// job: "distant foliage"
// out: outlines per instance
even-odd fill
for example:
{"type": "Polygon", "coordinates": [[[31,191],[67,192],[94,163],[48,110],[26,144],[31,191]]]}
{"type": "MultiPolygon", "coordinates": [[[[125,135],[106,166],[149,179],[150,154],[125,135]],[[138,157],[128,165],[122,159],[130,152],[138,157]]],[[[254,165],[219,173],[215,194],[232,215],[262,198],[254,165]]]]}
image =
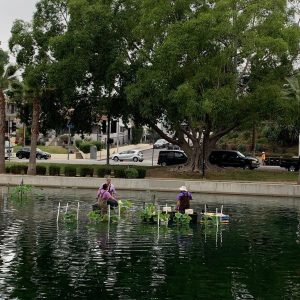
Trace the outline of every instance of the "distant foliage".
{"type": "Polygon", "coordinates": [[[80,176],[83,177],[90,176],[88,177],[93,177],[94,173],[94,168],[88,167],[84,167],[80,168],[80,176]]]}
{"type": "Polygon", "coordinates": [[[125,177],[130,179],[133,178],[138,178],[139,173],[138,172],[135,168],[128,168],[126,169],[125,170],[125,177]]]}
{"type": "Polygon", "coordinates": [[[72,166],[65,166],[65,171],[64,169],[65,176],[76,177],[77,174],[76,167],[72,166]]]}
{"type": "Polygon", "coordinates": [[[46,175],[47,171],[47,167],[46,166],[38,165],[36,167],[36,174],[39,175],[46,175]]]}
{"type": "Polygon", "coordinates": [[[50,165],[49,168],[49,175],[52,176],[60,176],[61,167],[60,166],[50,165]]]}

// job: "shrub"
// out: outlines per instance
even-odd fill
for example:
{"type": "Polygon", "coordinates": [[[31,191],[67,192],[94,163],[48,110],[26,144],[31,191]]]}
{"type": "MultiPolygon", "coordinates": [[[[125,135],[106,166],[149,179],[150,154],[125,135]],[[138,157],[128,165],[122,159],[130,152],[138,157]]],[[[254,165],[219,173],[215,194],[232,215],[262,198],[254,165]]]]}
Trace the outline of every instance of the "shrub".
{"type": "Polygon", "coordinates": [[[138,178],[145,178],[146,176],[146,168],[139,168],[137,169],[138,173],[138,178]]]}
{"type": "Polygon", "coordinates": [[[90,147],[94,145],[93,144],[89,142],[82,142],[79,146],[79,148],[82,152],[86,154],[89,153],[90,153],[90,147]]]}
{"type": "Polygon", "coordinates": [[[82,145],[83,140],[79,139],[78,139],[76,140],[75,141],[75,146],[78,148],[80,148],[81,143],[82,145]]]}
{"type": "Polygon", "coordinates": [[[38,165],[36,167],[36,174],[39,175],[46,175],[47,169],[47,167],[46,166],[38,165]]]}
{"type": "Polygon", "coordinates": [[[60,176],[60,166],[51,165],[50,167],[49,165],[49,175],[52,176],[60,176]]]}
{"type": "Polygon", "coordinates": [[[11,165],[10,168],[10,173],[15,174],[27,174],[27,169],[28,169],[27,165],[23,165],[19,164],[21,165],[17,164],[19,165],[11,165]]]}
{"type": "Polygon", "coordinates": [[[104,146],[102,142],[100,141],[95,141],[91,143],[97,147],[97,151],[99,151],[104,148],[104,146]]]}
{"type": "Polygon", "coordinates": [[[246,146],[244,144],[240,144],[240,146],[239,144],[237,150],[241,152],[245,152],[246,150],[246,146]]]}
{"type": "Polygon", "coordinates": [[[114,168],[114,176],[118,178],[126,178],[125,169],[124,167],[116,167],[118,168],[114,168]]]}
{"type": "Polygon", "coordinates": [[[10,172],[10,166],[5,166],[5,171],[8,175],[10,172]]]}
{"type": "Polygon", "coordinates": [[[99,177],[105,177],[105,175],[111,175],[111,170],[112,172],[111,168],[105,167],[100,167],[102,168],[98,168],[96,172],[98,178],[99,177]]]}
{"type": "Polygon", "coordinates": [[[72,166],[66,166],[64,171],[65,175],[65,176],[76,177],[77,171],[76,172],[76,167],[72,166]]]}
{"type": "Polygon", "coordinates": [[[126,179],[127,178],[138,178],[138,174],[139,175],[137,170],[134,168],[128,168],[124,170],[125,172],[126,179]]]}
{"type": "Polygon", "coordinates": [[[94,169],[89,167],[84,167],[80,168],[80,176],[82,177],[84,177],[88,176],[93,177],[94,173],[94,169]]]}

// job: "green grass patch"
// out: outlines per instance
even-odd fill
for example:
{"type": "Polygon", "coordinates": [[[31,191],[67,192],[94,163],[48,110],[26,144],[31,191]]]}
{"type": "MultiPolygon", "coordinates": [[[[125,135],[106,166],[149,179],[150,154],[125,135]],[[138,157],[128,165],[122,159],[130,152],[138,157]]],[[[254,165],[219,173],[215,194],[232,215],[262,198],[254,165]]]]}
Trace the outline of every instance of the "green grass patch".
{"type": "MultiPolygon", "coordinates": [[[[67,154],[67,149],[64,148],[60,146],[46,146],[38,145],[37,148],[41,149],[43,151],[47,152],[51,154],[67,154]]],[[[21,150],[22,146],[21,146],[14,146],[13,148],[15,154],[20,148],[21,150]]],[[[25,147],[29,147],[31,146],[27,146],[25,147]]]]}

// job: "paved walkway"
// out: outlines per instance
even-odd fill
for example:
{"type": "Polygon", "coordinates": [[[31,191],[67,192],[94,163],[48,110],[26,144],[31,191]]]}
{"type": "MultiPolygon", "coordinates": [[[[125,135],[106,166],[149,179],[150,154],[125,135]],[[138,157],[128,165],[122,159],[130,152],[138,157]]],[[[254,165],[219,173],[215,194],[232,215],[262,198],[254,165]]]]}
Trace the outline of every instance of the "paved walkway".
{"type": "MultiPolygon", "coordinates": [[[[135,145],[123,145],[118,148],[118,152],[116,147],[111,148],[110,151],[110,155],[119,152],[133,149],[142,150],[152,149],[152,145],[150,144],[139,144],[135,145]]],[[[104,149],[102,150],[97,152],[97,160],[104,160],[106,159],[107,155],[106,149],[104,149]]],[[[51,158],[54,159],[59,160],[63,160],[67,159],[68,155],[66,154],[51,154],[51,158]]],[[[85,154],[81,152],[83,159],[90,159],[90,154],[85,154]]],[[[80,159],[76,159],[75,154],[70,154],[70,160],[78,160],[80,159]]]]}

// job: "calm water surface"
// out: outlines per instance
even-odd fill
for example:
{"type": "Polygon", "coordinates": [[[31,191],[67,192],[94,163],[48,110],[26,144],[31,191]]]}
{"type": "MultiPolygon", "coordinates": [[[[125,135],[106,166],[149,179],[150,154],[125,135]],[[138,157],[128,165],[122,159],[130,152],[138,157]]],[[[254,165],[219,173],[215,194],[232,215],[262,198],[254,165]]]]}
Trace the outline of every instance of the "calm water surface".
{"type": "MultiPolygon", "coordinates": [[[[291,199],[264,200],[264,205],[251,198],[212,196],[197,196],[192,207],[200,209],[206,201],[212,211],[224,203],[224,210],[232,216],[230,224],[218,227],[200,225],[188,228],[162,227],[158,230],[156,226],[142,225],[138,217],[129,217],[118,224],[101,224],[96,226],[90,225],[86,216],[94,200],[94,192],[63,190],[35,190],[32,199],[23,203],[0,201],[0,299],[179,299],[300,299],[300,203],[291,199]],[[57,225],[56,218],[57,207],[60,200],[64,207],[68,201],[74,207],[80,202],[80,219],[78,224],[70,225],[66,224],[61,220],[57,225]]],[[[175,197],[175,194],[158,194],[157,199],[163,204],[175,197]]],[[[150,196],[132,193],[125,195],[140,200],[150,196]]]]}

